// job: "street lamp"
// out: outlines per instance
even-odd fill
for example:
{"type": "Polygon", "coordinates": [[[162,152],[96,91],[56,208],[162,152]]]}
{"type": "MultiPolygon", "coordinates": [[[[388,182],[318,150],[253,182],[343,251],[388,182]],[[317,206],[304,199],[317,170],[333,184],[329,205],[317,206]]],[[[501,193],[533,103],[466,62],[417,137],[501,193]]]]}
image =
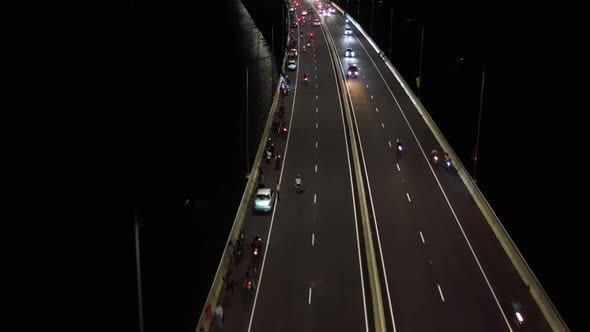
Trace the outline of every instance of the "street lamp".
{"type": "Polygon", "coordinates": [[[140,249],[139,240],[139,228],[142,222],[138,219],[136,211],[134,211],[134,225],[135,247],[136,258],[137,280],[138,307],[139,328],[139,332],[144,332],[143,308],[142,297],[141,271],[140,249]]]}
{"type": "Polygon", "coordinates": [[[373,18],[374,14],[374,0],[372,0],[371,11],[371,24],[370,22],[371,35],[373,38],[373,26],[374,16],[373,18]]]}
{"type": "Polygon", "coordinates": [[[424,24],[422,24],[421,34],[420,51],[419,69],[418,80],[417,78],[418,95],[419,100],[421,97],[421,75],[422,69],[423,49],[424,29],[424,24]]]}
{"type": "Polygon", "coordinates": [[[474,163],[473,174],[473,178],[475,183],[477,183],[476,175],[478,156],[479,143],[480,131],[481,117],[482,113],[483,99],[484,88],[485,78],[485,72],[486,70],[484,65],[482,68],[482,78],[480,95],[479,112],[478,117],[477,132],[475,150],[473,158],[474,163]]]}

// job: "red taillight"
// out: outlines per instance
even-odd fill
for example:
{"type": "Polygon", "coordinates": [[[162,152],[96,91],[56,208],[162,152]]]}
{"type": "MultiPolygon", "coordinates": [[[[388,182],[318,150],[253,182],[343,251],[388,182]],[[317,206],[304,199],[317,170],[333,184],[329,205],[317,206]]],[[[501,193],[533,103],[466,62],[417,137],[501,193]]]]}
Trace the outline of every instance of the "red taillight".
{"type": "Polygon", "coordinates": [[[258,255],[258,248],[254,248],[254,255],[258,255]]]}
{"type": "Polygon", "coordinates": [[[253,286],[252,285],[252,281],[250,280],[248,280],[247,285],[249,287],[253,286]]]}

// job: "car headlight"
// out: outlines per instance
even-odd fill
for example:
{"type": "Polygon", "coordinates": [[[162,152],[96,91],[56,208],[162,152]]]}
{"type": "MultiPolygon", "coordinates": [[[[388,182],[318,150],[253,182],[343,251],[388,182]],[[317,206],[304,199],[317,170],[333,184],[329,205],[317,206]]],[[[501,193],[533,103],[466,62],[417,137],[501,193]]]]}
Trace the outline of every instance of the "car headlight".
{"type": "Polygon", "coordinates": [[[348,71],[349,76],[351,73],[351,71],[348,71]]]}
{"type": "Polygon", "coordinates": [[[354,52],[351,52],[351,56],[354,56],[354,52]]]}

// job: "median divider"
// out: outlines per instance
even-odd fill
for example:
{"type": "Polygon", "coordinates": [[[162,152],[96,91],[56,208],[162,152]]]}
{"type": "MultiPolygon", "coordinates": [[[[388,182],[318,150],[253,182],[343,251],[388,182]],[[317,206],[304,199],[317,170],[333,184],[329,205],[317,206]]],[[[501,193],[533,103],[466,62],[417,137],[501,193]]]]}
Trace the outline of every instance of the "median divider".
{"type": "Polygon", "coordinates": [[[554,331],[570,331],[562,317],[535,275],[484,196],[471,176],[451,147],[434,121],[397,70],[379,47],[356,21],[351,17],[341,8],[335,4],[331,4],[340,12],[358,29],[372,46],[376,52],[385,63],[405,91],[408,96],[443,149],[448,152],[453,162],[455,169],[484,216],[493,232],[507,254],[510,260],[522,279],[525,283],[544,316],[554,331]]]}
{"type": "MultiPolygon", "coordinates": [[[[223,249],[218,267],[196,328],[196,332],[209,332],[213,321],[213,312],[216,306],[220,301],[220,297],[224,283],[223,279],[227,272],[230,264],[227,248],[230,242],[236,243],[247,212],[250,211],[253,197],[258,183],[259,169],[266,146],[274,116],[277,110],[277,106],[281,97],[279,92],[281,80],[279,79],[277,83],[269,114],[250,173],[248,176],[248,180],[241,199],[229,236],[223,249]]],[[[281,70],[284,68],[287,57],[287,52],[284,52],[281,70]]]]}
{"type": "Polygon", "coordinates": [[[374,324],[374,330],[377,332],[385,332],[386,328],[382,295],[379,277],[379,271],[373,241],[372,228],[371,228],[364,182],[361,168],[359,148],[357,142],[354,123],[346,86],[346,81],[343,75],[339,61],[339,55],[331,35],[328,30],[321,26],[325,31],[326,36],[329,36],[327,45],[332,57],[337,79],[345,115],[346,122],[348,126],[348,133],[353,159],[361,219],[361,223],[363,231],[363,238],[365,245],[365,250],[369,283],[371,290],[371,294],[374,324]]]}

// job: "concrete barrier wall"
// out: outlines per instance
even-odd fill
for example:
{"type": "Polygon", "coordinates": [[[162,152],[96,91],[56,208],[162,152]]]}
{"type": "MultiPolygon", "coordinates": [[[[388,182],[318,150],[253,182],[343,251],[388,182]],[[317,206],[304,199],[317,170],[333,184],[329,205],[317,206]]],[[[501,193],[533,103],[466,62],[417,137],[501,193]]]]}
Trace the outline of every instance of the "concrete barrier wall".
{"type": "Polygon", "coordinates": [[[360,25],[341,8],[336,3],[332,5],[345,16],[365,37],[396,78],[412,101],[418,111],[443,149],[448,152],[454,164],[455,169],[480,209],[485,218],[522,279],[529,288],[530,293],[535,300],[547,320],[554,331],[570,331],[565,322],[561,316],[520,252],[497,216],[456,154],[426,110],[397,70],[392,64],[379,47],[369,36],[360,25]]]}
{"type": "MultiPolygon", "coordinates": [[[[209,305],[213,311],[219,301],[222,288],[224,284],[223,278],[227,273],[229,265],[229,257],[227,253],[227,248],[230,242],[236,243],[247,212],[251,211],[252,198],[257,187],[258,181],[259,169],[270,131],[272,123],[280,97],[279,93],[281,80],[279,78],[275,91],[269,115],[259,145],[243,195],[234,220],[232,228],[222,252],[219,265],[212,283],[212,285],[202,311],[197,325],[196,332],[200,332],[201,327],[205,332],[209,331],[213,320],[209,321],[206,318],[206,311],[209,305]]],[[[286,65],[287,53],[285,49],[281,70],[286,65]]]]}

